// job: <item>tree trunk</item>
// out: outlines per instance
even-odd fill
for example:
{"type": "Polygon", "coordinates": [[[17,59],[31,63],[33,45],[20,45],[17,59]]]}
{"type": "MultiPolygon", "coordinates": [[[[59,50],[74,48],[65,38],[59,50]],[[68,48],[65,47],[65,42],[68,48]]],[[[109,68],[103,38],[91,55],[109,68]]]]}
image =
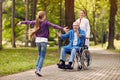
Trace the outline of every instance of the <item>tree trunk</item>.
{"type": "Polygon", "coordinates": [[[93,12],[92,10],[93,16],[92,28],[92,32],[91,30],[93,36],[94,44],[95,45],[97,45],[98,44],[97,39],[96,30],[96,26],[95,22],[96,24],[96,19],[95,15],[96,11],[96,0],[93,0],[93,12]]]}
{"type": "MultiPolygon", "coordinates": [[[[32,12],[32,20],[35,20],[36,18],[36,13],[37,1],[39,0],[35,0],[33,1],[32,12]]],[[[35,40],[34,40],[32,41],[31,42],[31,47],[35,47],[36,45],[35,44],[35,40]]],[[[34,27],[33,25],[32,27],[34,27]]]]}
{"type": "Polygon", "coordinates": [[[97,45],[98,42],[97,41],[95,32],[92,32],[94,43],[94,45],[97,45]]]}
{"type": "Polygon", "coordinates": [[[12,47],[16,48],[14,47],[16,47],[15,42],[15,0],[12,0],[12,25],[11,23],[12,27],[12,47]]]}
{"type": "Polygon", "coordinates": [[[32,19],[33,21],[36,17],[36,10],[37,4],[37,0],[34,0],[33,2],[32,15],[32,19]]]}
{"type": "Polygon", "coordinates": [[[2,49],[2,0],[0,0],[0,49],[2,49]]]}
{"type": "Polygon", "coordinates": [[[108,45],[107,49],[115,49],[114,44],[114,34],[115,26],[114,28],[115,24],[115,16],[117,11],[117,7],[116,0],[110,0],[110,6],[111,4],[110,9],[110,14],[109,27],[109,32],[108,45]]]}
{"type": "MultiPolygon", "coordinates": [[[[59,0],[60,5],[59,6],[60,10],[59,8],[60,12],[59,16],[60,14],[59,18],[60,17],[59,23],[61,27],[62,25],[62,0],[59,0]]],[[[62,43],[62,42],[60,38],[58,36],[58,43],[59,47],[58,45],[59,50],[59,54],[61,49],[62,43]]]]}
{"type": "Polygon", "coordinates": [[[94,43],[94,45],[97,45],[97,41],[96,32],[95,26],[96,28],[95,21],[96,23],[95,14],[95,7],[93,7],[93,31],[95,32],[92,32],[94,43]]]}
{"type": "MultiPolygon", "coordinates": [[[[29,0],[26,0],[26,20],[29,20],[29,0]]],[[[28,47],[28,31],[29,27],[30,26],[26,25],[26,39],[25,46],[28,47]]]]}
{"type": "Polygon", "coordinates": [[[70,28],[72,28],[72,25],[75,20],[74,11],[74,0],[65,0],[65,25],[69,27],[70,28]]]}

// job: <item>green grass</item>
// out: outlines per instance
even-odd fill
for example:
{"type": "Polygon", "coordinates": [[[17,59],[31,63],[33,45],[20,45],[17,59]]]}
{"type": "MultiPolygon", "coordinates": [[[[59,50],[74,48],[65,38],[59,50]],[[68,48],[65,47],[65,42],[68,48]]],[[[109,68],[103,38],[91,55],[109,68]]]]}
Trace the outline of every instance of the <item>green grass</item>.
{"type": "Polygon", "coordinates": [[[108,50],[110,51],[120,53],[120,49],[116,49],[114,50],[108,50]]]}
{"type": "Polygon", "coordinates": [[[115,51],[120,53],[120,49],[118,49],[115,51]]]}
{"type": "MultiPolygon", "coordinates": [[[[12,49],[4,49],[0,50],[0,76],[2,76],[11,74],[20,72],[35,68],[35,66],[38,54],[37,53],[37,48],[18,48],[14,49],[10,48],[12,49]]],[[[47,51],[46,57],[45,59],[44,66],[49,66],[47,65],[55,64],[57,63],[59,58],[58,49],[54,47],[55,48],[48,48],[47,51]]]]}

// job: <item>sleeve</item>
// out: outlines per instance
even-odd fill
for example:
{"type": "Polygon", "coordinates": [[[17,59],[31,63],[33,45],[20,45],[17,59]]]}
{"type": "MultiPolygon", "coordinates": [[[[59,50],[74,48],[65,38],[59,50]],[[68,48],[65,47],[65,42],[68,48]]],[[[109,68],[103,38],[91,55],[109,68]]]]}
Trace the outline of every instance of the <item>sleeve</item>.
{"type": "Polygon", "coordinates": [[[85,31],[82,30],[81,33],[81,38],[80,36],[81,40],[81,44],[85,44],[85,34],[86,36],[85,31]]]}
{"type": "Polygon", "coordinates": [[[35,25],[35,21],[36,23],[35,19],[34,21],[22,21],[21,24],[26,24],[29,25],[27,24],[34,25],[35,25]]]}
{"type": "Polygon", "coordinates": [[[82,30],[80,34],[81,36],[81,38],[85,38],[85,34],[86,36],[85,31],[82,30]]]}
{"type": "Polygon", "coordinates": [[[63,31],[63,27],[56,25],[47,21],[47,25],[56,29],[63,31]]]}
{"type": "Polygon", "coordinates": [[[86,37],[90,38],[90,27],[89,20],[87,20],[86,25],[87,29],[86,33],[86,37]]]}
{"type": "Polygon", "coordinates": [[[68,39],[70,35],[70,32],[72,31],[67,32],[69,33],[64,34],[60,37],[63,41],[63,39],[68,39]]]}

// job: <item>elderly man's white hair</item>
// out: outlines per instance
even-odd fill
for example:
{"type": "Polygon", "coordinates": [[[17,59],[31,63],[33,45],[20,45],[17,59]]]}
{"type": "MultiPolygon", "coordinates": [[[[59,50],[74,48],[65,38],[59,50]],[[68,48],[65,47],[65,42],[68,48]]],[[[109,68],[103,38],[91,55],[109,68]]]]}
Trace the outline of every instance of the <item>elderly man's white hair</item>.
{"type": "Polygon", "coordinates": [[[74,23],[73,21],[73,26],[79,26],[79,24],[76,20],[74,23]]]}

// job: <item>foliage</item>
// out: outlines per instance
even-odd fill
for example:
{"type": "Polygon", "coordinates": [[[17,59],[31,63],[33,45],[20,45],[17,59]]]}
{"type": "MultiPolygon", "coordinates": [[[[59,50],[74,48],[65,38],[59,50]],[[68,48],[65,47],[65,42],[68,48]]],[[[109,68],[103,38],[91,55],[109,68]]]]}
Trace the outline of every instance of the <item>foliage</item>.
{"type": "MultiPolygon", "coordinates": [[[[11,42],[12,33],[11,30],[11,14],[12,12],[11,11],[12,7],[11,9],[12,5],[12,1],[10,0],[4,0],[6,1],[2,4],[5,5],[3,6],[3,10],[4,10],[6,14],[3,14],[3,40],[11,42]],[[6,5],[3,4],[8,4],[6,5]]],[[[20,0],[18,1],[16,1],[16,9],[15,14],[16,12],[15,17],[15,24],[16,22],[15,27],[16,25],[15,29],[15,33],[16,39],[18,39],[22,40],[23,39],[22,36],[25,31],[25,27],[17,26],[16,26],[18,22],[18,21],[23,20],[24,20],[25,13],[25,9],[24,6],[20,6],[26,3],[20,0]]]]}
{"type": "Polygon", "coordinates": [[[119,3],[120,5],[120,0],[117,0],[117,5],[118,9],[117,10],[116,20],[115,24],[116,23],[115,27],[115,31],[116,37],[117,38],[120,40],[120,7],[119,3]]]}
{"type": "MultiPolygon", "coordinates": [[[[108,25],[109,19],[110,5],[109,0],[81,0],[75,0],[75,17],[76,19],[79,18],[79,11],[82,9],[86,10],[87,14],[86,18],[87,17],[89,19],[91,27],[91,32],[94,32],[96,34],[97,42],[101,42],[104,34],[108,34],[108,25]]],[[[38,0],[37,7],[37,12],[41,10],[43,10],[47,12],[47,17],[49,21],[55,24],[59,25],[60,23],[60,0],[38,0]]],[[[16,1],[15,22],[15,32],[16,40],[18,40],[24,42],[25,42],[25,25],[19,26],[16,25],[18,21],[22,21],[25,20],[25,0],[19,0],[17,1],[16,1]]],[[[3,10],[4,12],[3,17],[3,41],[11,42],[11,14],[12,0],[5,0],[3,4],[3,10]]],[[[120,0],[117,0],[118,11],[117,12],[116,19],[115,32],[115,36],[119,38],[120,34],[119,32],[120,32],[120,0]]],[[[62,26],[64,26],[65,6],[64,4],[65,2],[66,1],[62,0],[62,26]]],[[[56,38],[56,32],[58,31],[51,28],[50,29],[50,38],[56,38]]],[[[31,21],[31,17],[32,13],[31,10],[32,0],[30,0],[30,18],[31,21]]],[[[92,34],[91,36],[93,36],[92,34]]]]}

